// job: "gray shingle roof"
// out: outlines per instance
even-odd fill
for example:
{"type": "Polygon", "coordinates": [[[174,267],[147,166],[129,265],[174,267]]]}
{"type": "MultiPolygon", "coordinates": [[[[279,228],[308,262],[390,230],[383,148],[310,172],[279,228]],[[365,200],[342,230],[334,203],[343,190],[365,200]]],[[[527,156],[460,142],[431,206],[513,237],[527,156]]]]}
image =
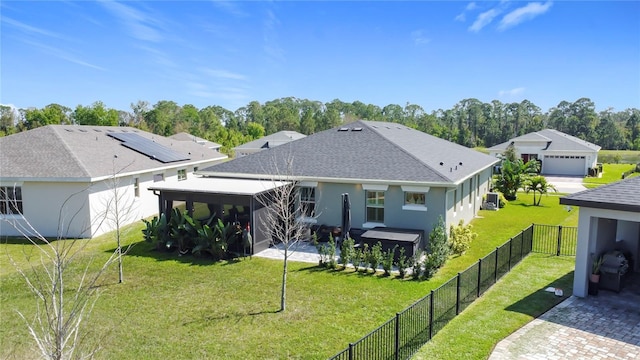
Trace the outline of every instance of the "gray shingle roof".
{"type": "Polygon", "coordinates": [[[635,177],[587,190],[560,198],[560,204],[594,208],[617,210],[638,212],[638,219],[640,222],[640,177],[635,177]]]}
{"type": "Polygon", "coordinates": [[[174,140],[129,127],[50,125],[0,138],[0,178],[5,181],[10,179],[15,180],[38,179],[46,180],[85,179],[103,177],[113,174],[115,165],[116,171],[135,173],[157,169],[197,163],[226,158],[226,156],[194,142],[174,140]],[[163,163],[123,146],[120,141],[107,135],[111,132],[124,132],[135,133],[188,156],[190,160],[167,163],[163,163]]]}
{"type": "Polygon", "coordinates": [[[366,121],[361,120],[353,123],[314,134],[290,143],[216,165],[200,171],[202,175],[219,176],[233,176],[239,174],[266,175],[267,179],[275,166],[284,171],[288,159],[293,159],[292,174],[280,174],[306,178],[397,181],[402,182],[437,183],[455,183],[496,163],[498,159],[402,125],[393,123],[366,121]]]}
{"type": "Polygon", "coordinates": [[[282,131],[275,133],[247,143],[238,146],[233,149],[236,150],[257,150],[261,149],[274,147],[294,140],[300,139],[305,137],[305,135],[294,131],[282,131]]]}
{"type": "Polygon", "coordinates": [[[216,149],[221,147],[222,145],[190,134],[186,132],[181,132],[176,134],[169,136],[170,139],[173,139],[181,141],[192,141],[200,144],[209,148],[216,149]]]}
{"type": "Polygon", "coordinates": [[[512,139],[508,141],[489,148],[490,151],[501,151],[506,149],[511,142],[526,141],[552,141],[546,151],[599,151],[601,147],[597,145],[559,131],[554,129],[544,129],[540,131],[526,134],[512,139]]]}

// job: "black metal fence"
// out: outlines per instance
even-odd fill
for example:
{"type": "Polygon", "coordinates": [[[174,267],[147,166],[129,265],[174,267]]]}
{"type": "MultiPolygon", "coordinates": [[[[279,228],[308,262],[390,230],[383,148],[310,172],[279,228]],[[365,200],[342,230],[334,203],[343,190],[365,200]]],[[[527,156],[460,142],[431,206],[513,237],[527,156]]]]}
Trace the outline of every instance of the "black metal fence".
{"type": "Polygon", "coordinates": [[[533,237],[535,239],[532,252],[550,254],[554,254],[558,256],[576,256],[577,240],[577,227],[567,227],[535,224],[533,237]]]}
{"type": "Polygon", "coordinates": [[[451,320],[479,297],[499,279],[531,252],[541,252],[558,255],[575,255],[575,245],[578,241],[576,228],[541,225],[531,225],[514,237],[474,264],[422,298],[406,309],[396,314],[396,316],[334,356],[329,360],[391,360],[408,359],[414,354],[451,320]]]}

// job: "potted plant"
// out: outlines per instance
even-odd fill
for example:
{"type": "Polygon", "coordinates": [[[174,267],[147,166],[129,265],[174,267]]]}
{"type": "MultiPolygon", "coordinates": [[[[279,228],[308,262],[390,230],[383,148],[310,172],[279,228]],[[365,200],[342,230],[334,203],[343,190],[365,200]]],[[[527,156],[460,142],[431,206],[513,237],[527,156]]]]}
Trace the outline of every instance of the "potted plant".
{"type": "Polygon", "coordinates": [[[592,269],[590,277],[590,281],[594,283],[598,283],[599,282],[600,274],[600,269],[603,262],[603,258],[604,257],[600,256],[594,259],[592,265],[592,269]]]}

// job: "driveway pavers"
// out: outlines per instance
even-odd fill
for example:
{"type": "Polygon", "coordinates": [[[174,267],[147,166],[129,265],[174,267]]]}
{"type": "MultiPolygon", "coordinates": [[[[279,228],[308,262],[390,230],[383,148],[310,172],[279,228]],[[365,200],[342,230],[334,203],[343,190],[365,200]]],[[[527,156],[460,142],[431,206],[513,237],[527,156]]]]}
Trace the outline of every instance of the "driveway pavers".
{"type": "Polygon", "coordinates": [[[583,180],[583,177],[560,176],[544,175],[548,182],[555,186],[559,193],[565,193],[570,194],[586,190],[587,188],[582,184],[583,180]]]}
{"type": "Polygon", "coordinates": [[[629,359],[640,360],[640,286],[634,286],[619,293],[600,291],[598,295],[584,298],[571,297],[538,318],[529,323],[499,343],[489,358],[491,360],[532,359],[629,359]]]}

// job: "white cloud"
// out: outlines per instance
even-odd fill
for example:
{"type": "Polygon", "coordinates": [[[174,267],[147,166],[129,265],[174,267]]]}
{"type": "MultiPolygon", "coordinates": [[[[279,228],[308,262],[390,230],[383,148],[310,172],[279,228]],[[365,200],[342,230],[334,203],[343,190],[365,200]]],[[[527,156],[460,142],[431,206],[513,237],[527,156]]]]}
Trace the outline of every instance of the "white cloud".
{"type": "Polygon", "coordinates": [[[212,3],[217,7],[228,13],[237,17],[245,17],[249,15],[238,6],[238,2],[234,1],[227,1],[213,0],[212,3]]]}
{"type": "Polygon", "coordinates": [[[480,31],[483,28],[492,22],[494,18],[498,16],[502,12],[497,9],[492,9],[482,13],[478,16],[473,24],[469,27],[469,31],[476,32],[480,31]]]}
{"type": "Polygon", "coordinates": [[[519,96],[523,94],[526,88],[522,87],[518,87],[508,90],[500,90],[497,95],[501,98],[511,98],[519,96]]]}
{"type": "Polygon", "coordinates": [[[517,25],[525,21],[530,20],[536,17],[545,13],[549,10],[552,5],[552,1],[548,1],[545,3],[535,2],[529,3],[525,6],[521,7],[510,12],[503,17],[498,27],[498,30],[505,30],[509,28],[517,25]]]}
{"type": "Polygon", "coordinates": [[[415,45],[423,45],[427,44],[432,40],[429,38],[425,35],[423,30],[416,30],[411,33],[411,37],[415,45]]]}
{"type": "Polygon", "coordinates": [[[103,6],[122,21],[129,30],[131,36],[140,40],[155,42],[160,42],[164,39],[159,30],[159,20],[154,16],[150,16],[130,6],[113,1],[99,1],[103,6]]]}
{"type": "Polygon", "coordinates": [[[264,22],[264,31],[263,35],[264,39],[263,49],[267,55],[270,60],[278,62],[284,62],[285,60],[284,50],[280,46],[278,40],[276,28],[280,23],[279,19],[278,19],[273,11],[269,10],[267,12],[267,16],[264,22]]]}
{"type": "Polygon", "coordinates": [[[476,9],[478,7],[476,3],[475,2],[471,2],[465,7],[464,11],[455,17],[455,21],[459,21],[462,22],[466,21],[466,12],[472,11],[476,9]]]}
{"type": "Polygon", "coordinates": [[[2,22],[9,25],[21,30],[24,32],[32,34],[40,35],[62,39],[63,37],[57,33],[29,25],[13,19],[3,16],[2,18],[2,22]]]}
{"type": "Polygon", "coordinates": [[[226,79],[237,80],[244,80],[248,79],[244,75],[225,70],[205,68],[201,68],[200,70],[206,74],[213,77],[226,79]]]}
{"type": "Polygon", "coordinates": [[[33,41],[26,40],[25,43],[33,46],[34,47],[38,48],[45,53],[70,62],[73,63],[98,70],[105,71],[106,69],[100,66],[93,64],[89,63],[66,51],[59,48],[46,45],[33,41]]]}
{"type": "Polygon", "coordinates": [[[474,2],[470,2],[465,8],[466,11],[471,11],[477,8],[478,7],[476,3],[474,2]]]}

